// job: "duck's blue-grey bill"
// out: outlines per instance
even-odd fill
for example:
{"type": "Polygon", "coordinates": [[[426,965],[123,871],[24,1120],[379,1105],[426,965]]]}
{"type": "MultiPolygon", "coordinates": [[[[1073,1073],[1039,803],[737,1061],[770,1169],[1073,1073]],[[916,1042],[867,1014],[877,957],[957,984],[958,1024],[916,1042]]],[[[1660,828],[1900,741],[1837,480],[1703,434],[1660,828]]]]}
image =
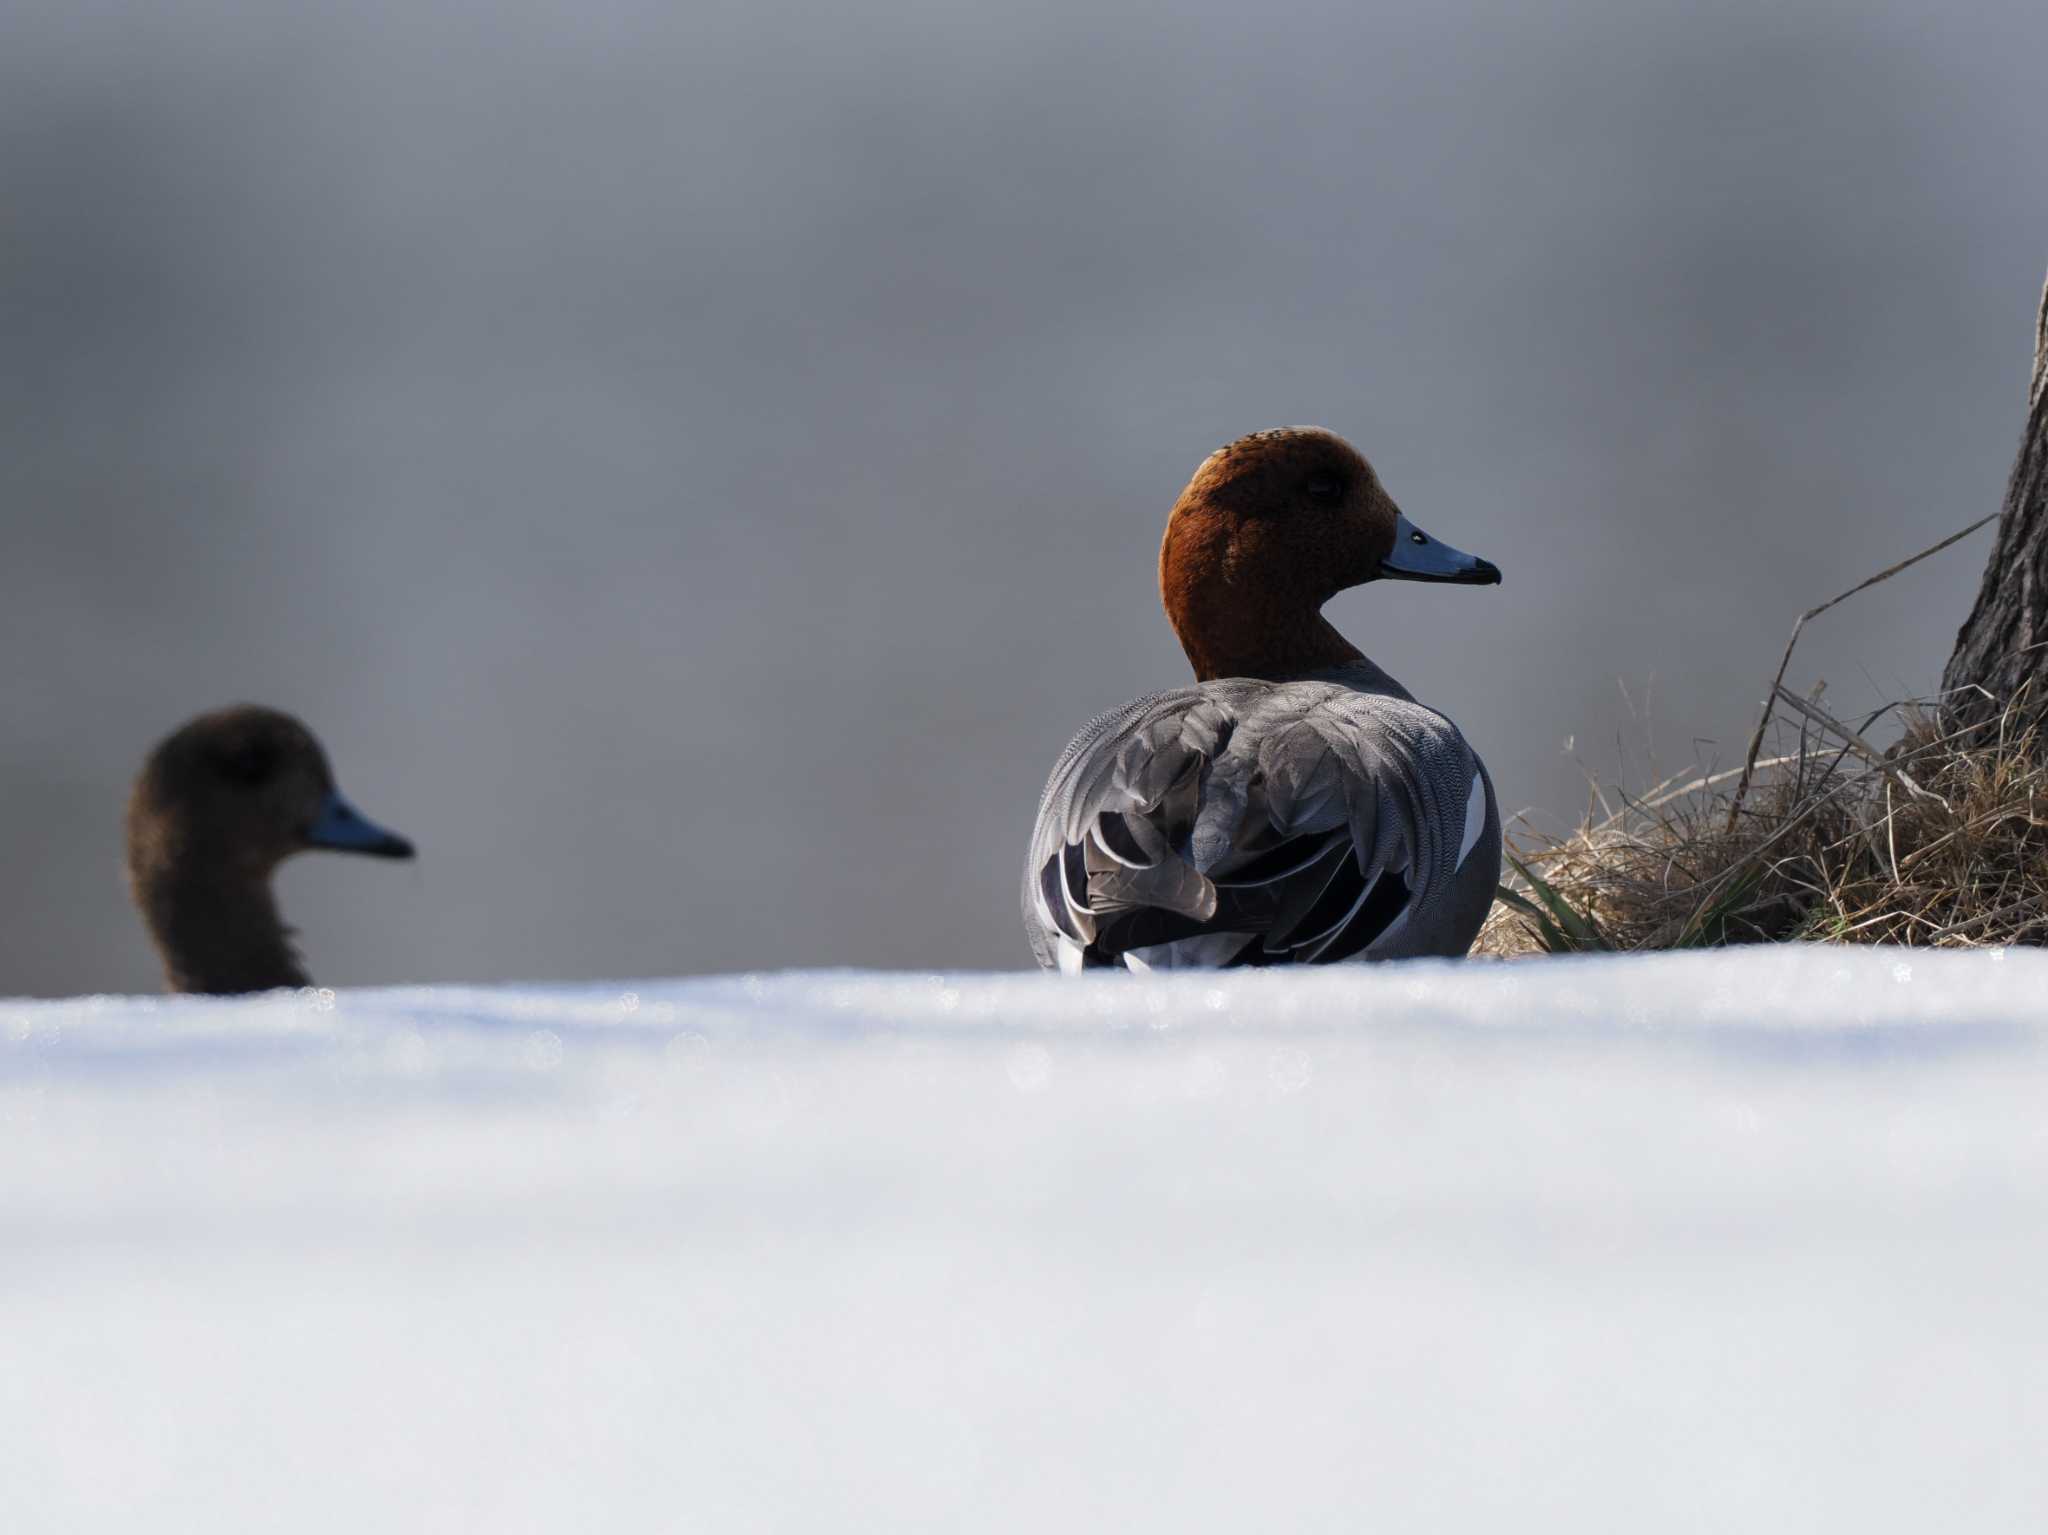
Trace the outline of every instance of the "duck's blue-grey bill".
{"type": "Polygon", "coordinates": [[[1499,584],[1502,574],[1491,562],[1458,550],[1427,535],[1413,525],[1403,514],[1397,517],[1395,546],[1379,567],[1380,578],[1465,584],[1499,584]]]}
{"type": "Polygon", "coordinates": [[[336,791],[330,791],[319,816],[306,832],[307,845],[317,848],[363,853],[372,856],[404,859],[414,856],[415,849],[409,840],[378,825],[364,817],[336,791]]]}

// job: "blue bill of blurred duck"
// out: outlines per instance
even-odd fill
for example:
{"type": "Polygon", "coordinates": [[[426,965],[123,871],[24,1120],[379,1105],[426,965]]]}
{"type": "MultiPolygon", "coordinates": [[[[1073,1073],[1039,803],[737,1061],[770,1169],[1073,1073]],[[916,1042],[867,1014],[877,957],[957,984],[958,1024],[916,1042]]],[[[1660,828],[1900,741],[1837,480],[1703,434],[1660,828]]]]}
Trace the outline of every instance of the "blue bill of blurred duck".
{"type": "Polygon", "coordinates": [[[317,848],[361,853],[372,856],[404,859],[414,857],[415,849],[410,840],[375,823],[363,815],[337,791],[329,791],[318,817],[306,830],[307,845],[317,848]]]}

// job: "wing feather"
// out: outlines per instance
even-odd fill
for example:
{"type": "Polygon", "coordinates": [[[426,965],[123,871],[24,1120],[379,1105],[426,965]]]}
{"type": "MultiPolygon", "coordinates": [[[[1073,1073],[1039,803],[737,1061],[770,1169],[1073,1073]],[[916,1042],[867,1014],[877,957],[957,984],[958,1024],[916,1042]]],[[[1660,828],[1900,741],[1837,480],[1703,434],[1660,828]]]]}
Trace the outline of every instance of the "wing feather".
{"type": "Polygon", "coordinates": [[[1026,886],[1026,917],[1043,964],[1054,962],[1053,934],[1084,945],[1088,965],[1119,964],[1128,953],[1142,966],[1328,962],[1403,950],[1407,921],[1453,874],[1472,844],[1473,803],[1485,817],[1486,795],[1474,787],[1479,765],[1454,728],[1368,667],[1357,673],[1278,683],[1232,678],[1144,698],[1091,722],[1061,756],[1041,802],[1026,886]]]}

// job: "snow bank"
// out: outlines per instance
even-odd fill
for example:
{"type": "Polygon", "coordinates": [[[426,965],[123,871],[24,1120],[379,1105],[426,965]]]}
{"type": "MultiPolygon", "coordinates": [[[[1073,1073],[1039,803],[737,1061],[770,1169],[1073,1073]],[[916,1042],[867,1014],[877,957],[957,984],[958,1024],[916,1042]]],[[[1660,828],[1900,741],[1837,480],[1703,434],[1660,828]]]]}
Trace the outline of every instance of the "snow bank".
{"type": "Polygon", "coordinates": [[[1287,1529],[2041,1529],[2048,1520],[2048,1236],[2048,955],[1762,950],[1630,961],[1391,966],[1343,973],[1089,978],[800,974],[608,986],[357,991],[226,1003],[104,998],[0,1006],[0,1529],[1287,1529]]]}

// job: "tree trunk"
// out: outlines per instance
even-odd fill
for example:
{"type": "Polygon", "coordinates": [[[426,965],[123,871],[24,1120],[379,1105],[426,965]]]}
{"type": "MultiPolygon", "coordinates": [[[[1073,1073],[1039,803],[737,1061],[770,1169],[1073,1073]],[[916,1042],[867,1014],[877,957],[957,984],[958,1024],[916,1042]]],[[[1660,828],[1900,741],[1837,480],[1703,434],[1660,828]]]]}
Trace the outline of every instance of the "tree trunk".
{"type": "Polygon", "coordinates": [[[2027,691],[2022,706],[2027,714],[2048,714],[2048,287],[2044,287],[2037,328],[2027,421],[2019,453],[2010,475],[1994,544],[1975,605],[1961,627],[1942,679],[1947,711],[1960,722],[1986,719],[2027,691]]]}

